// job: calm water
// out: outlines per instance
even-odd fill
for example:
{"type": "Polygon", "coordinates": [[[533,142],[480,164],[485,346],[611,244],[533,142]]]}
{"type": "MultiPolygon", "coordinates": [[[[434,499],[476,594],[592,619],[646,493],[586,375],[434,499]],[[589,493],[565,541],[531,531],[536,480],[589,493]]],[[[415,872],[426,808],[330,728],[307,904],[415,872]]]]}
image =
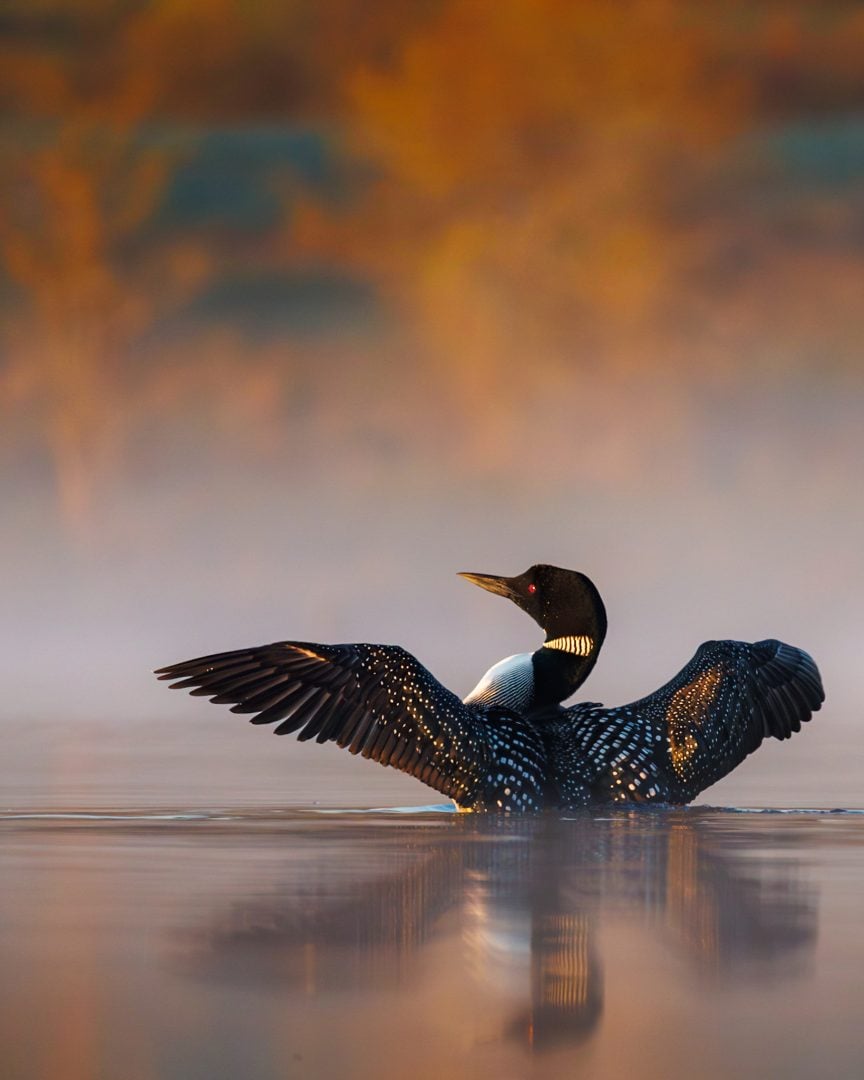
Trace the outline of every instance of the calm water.
{"type": "Polygon", "coordinates": [[[697,809],[588,815],[567,819],[504,820],[448,813],[247,812],[137,813],[91,816],[6,813],[0,819],[0,1073],[5,1080],[342,1078],[433,1077],[849,1077],[864,1077],[864,814],[749,814],[697,809]]]}

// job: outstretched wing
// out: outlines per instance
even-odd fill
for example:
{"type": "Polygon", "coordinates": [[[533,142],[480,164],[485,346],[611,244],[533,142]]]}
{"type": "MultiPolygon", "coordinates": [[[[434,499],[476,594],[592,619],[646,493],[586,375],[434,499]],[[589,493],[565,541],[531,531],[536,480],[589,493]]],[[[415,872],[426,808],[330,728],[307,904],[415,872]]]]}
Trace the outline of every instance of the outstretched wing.
{"type": "Polygon", "coordinates": [[[799,730],[825,700],[817,666],[806,652],[773,639],[752,644],[732,641],[704,642],[684,669],[658,691],[632,704],[612,709],[574,706],[557,725],[555,744],[550,747],[550,758],[558,758],[557,745],[566,745],[568,754],[582,760],[571,782],[571,797],[591,800],[687,802],[728,773],[768,737],[786,739],[799,730]]]}
{"type": "Polygon", "coordinates": [[[541,738],[533,726],[505,710],[466,706],[410,654],[396,646],[360,644],[326,645],[302,642],[280,642],[268,645],[207,656],[161,668],[155,673],[176,688],[185,688],[216,703],[232,705],[232,712],[250,715],[252,724],[277,724],[276,734],[298,733],[298,740],[332,741],[352,752],[413,775],[466,808],[527,809],[540,805],[545,773],[545,754],[541,738]]]}

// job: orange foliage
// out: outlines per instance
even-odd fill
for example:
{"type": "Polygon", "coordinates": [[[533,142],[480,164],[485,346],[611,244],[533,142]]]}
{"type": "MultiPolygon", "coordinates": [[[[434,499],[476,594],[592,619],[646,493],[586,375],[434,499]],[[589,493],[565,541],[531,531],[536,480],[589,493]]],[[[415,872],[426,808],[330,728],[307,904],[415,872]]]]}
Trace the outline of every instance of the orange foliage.
{"type": "MultiPolygon", "coordinates": [[[[849,95],[853,79],[848,41],[861,42],[861,16],[834,6],[817,18],[807,4],[786,4],[781,18],[769,4],[693,5],[652,0],[613,4],[598,0],[509,0],[495,4],[465,4],[452,0],[414,34],[406,34],[389,61],[363,64],[346,82],[352,149],[378,170],[365,202],[341,222],[310,212],[299,235],[366,269],[400,305],[462,412],[473,440],[471,462],[499,459],[502,447],[519,436],[526,395],[544,396],[553,388],[592,405],[606,396],[600,381],[624,398],[624,381],[643,377],[657,387],[706,363],[708,381],[741,369],[741,342],[757,350],[765,332],[790,339],[786,364],[807,339],[818,340],[820,299],[838,316],[847,345],[858,309],[833,293],[812,252],[789,252],[777,227],[757,233],[739,210],[712,205],[710,179],[734,141],[760,118],[791,108],[777,93],[777,57],[791,66],[800,101],[827,93],[836,59],[849,95]],[[753,271],[741,273],[724,253],[736,242],[750,256],[753,271]],[[789,312],[790,283],[782,262],[790,259],[800,304],[789,312]],[[699,357],[692,350],[693,326],[704,327],[699,357]],[[779,303],[787,308],[772,323],[763,316],[779,303]]],[[[629,421],[651,427],[635,433],[632,445],[685,425],[690,406],[680,382],[660,421],[646,404],[633,409],[629,421]]],[[[861,257],[832,253],[837,273],[860,279],[861,257]]],[[[639,465],[627,454],[623,472],[639,465]]]]}
{"type": "MultiPolygon", "coordinates": [[[[87,30],[72,47],[0,46],[0,98],[11,134],[0,151],[0,261],[18,290],[0,382],[6,439],[49,446],[65,520],[84,530],[98,493],[118,472],[131,435],[195,401],[216,431],[253,426],[263,454],[279,444],[279,404],[298,368],[299,345],[267,351],[226,335],[207,337],[207,347],[136,368],[128,362],[135,340],[225,270],[326,263],[374,280],[402,314],[403,354],[420,370],[414,393],[427,399],[430,371],[465,439],[453,450],[478,469],[524,437],[526,393],[539,415],[555,415],[566,399],[624,415],[656,434],[687,427],[687,405],[679,393],[644,399],[643,388],[692,369],[686,327],[709,327],[700,357],[720,377],[738,361],[733,342],[763,333],[767,319],[779,345],[825,338],[825,313],[843,351],[863,274],[858,253],[787,251],[773,234],[755,238],[751,221],[713,206],[704,186],[730,143],[760,118],[784,114],[790,85],[828,109],[859,85],[864,16],[832,3],[818,17],[806,2],[689,4],[670,0],[504,0],[500,2],[307,0],[281,5],[237,0],[163,0],[132,6],[93,0],[64,6],[87,30]],[[334,133],[366,169],[339,206],[285,191],[286,228],[233,254],[204,234],[186,240],[147,231],[177,159],[177,151],[144,136],[149,125],[254,122],[309,123],[334,133]],[[735,241],[758,254],[751,271],[715,270],[735,241]],[[789,306],[790,294],[816,301],[789,306]]],[[[642,441],[599,431],[593,467],[628,476],[642,441]]],[[[843,209],[813,197],[814,232],[851,234],[843,209]]],[[[379,421],[384,427],[403,411],[397,401],[379,421]]],[[[357,352],[341,357],[347,371],[357,352]]]]}
{"type": "Polygon", "coordinates": [[[594,348],[594,334],[608,319],[637,321],[653,310],[677,269],[664,216],[681,171],[696,166],[715,146],[744,125],[748,85],[732,64],[719,64],[714,41],[682,5],[644,0],[621,6],[590,0],[575,4],[556,0],[510,0],[495,7],[495,18],[481,5],[448,4],[436,24],[406,43],[394,71],[363,70],[353,82],[358,145],[383,168],[383,185],[369,211],[376,238],[388,244],[412,298],[436,325],[445,325],[449,346],[469,341],[482,351],[498,351],[502,337],[554,357],[594,348]]]}
{"type": "MultiPolygon", "coordinates": [[[[22,298],[5,338],[10,359],[0,384],[0,405],[27,410],[29,429],[41,433],[53,459],[59,503],[64,519],[81,534],[92,520],[93,501],[104,482],[121,471],[123,446],[143,398],[125,371],[128,347],[156,318],[192,292],[212,269],[204,252],[195,255],[174,244],[145,247],[132,257],[130,249],[164,189],[177,155],[142,139],[142,125],[160,108],[165,74],[155,62],[160,42],[176,44],[177,8],[158,3],[122,23],[112,58],[94,71],[70,57],[11,52],[3,71],[4,90],[18,101],[21,119],[18,141],[4,148],[0,218],[0,259],[22,298]]],[[[230,50],[232,26],[224,21],[215,39],[230,50]]],[[[178,59],[166,48],[163,63],[178,59]]]]}

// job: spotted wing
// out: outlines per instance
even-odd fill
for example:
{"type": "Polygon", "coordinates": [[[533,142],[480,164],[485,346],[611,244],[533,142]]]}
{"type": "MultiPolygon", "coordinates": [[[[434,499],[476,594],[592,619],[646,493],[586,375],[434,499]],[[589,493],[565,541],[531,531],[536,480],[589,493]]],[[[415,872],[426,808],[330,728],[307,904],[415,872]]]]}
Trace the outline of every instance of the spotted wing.
{"type": "Polygon", "coordinates": [[[302,642],[279,643],[207,656],[158,669],[159,678],[219,704],[230,704],[234,713],[249,714],[252,724],[277,724],[276,734],[298,733],[299,741],[334,742],[350,751],[412,775],[467,808],[527,809],[539,804],[545,775],[545,751],[536,729],[507,710],[465,705],[411,655],[400,647],[363,644],[326,645],[302,642]]]}
{"type": "Polygon", "coordinates": [[[705,642],[682,671],[658,691],[629,705],[611,709],[575,706],[556,727],[556,739],[567,748],[552,756],[573,755],[582,763],[574,766],[572,798],[578,801],[664,801],[684,804],[727,774],[767,738],[787,739],[821,707],[824,694],[818,669],[808,653],[773,639],[752,644],[730,641],[705,642]]]}

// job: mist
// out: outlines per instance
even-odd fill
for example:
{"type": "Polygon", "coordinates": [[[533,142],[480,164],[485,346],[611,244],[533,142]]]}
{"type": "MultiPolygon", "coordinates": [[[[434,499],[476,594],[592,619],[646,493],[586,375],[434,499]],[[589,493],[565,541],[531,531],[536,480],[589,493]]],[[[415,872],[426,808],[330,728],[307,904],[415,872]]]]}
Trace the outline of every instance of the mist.
{"type": "Polygon", "coordinates": [[[473,21],[458,4],[379,5],[360,31],[351,4],[290,5],[292,11],[187,5],[195,19],[156,2],[131,10],[106,2],[35,20],[15,4],[2,32],[3,213],[0,217],[0,486],[4,695],[0,801],[10,805],[369,803],[428,802],[422,785],[327,747],[298,746],[156,684],[150,670],[173,660],[285,638],[401,643],[461,695],[500,657],[537,646],[539,631],[514,608],[465,585],[457,570],[515,573],[538,561],[580,569],[597,583],[610,615],[609,637],[582,696],[614,706],[658,688],[708,639],[778,637],[811,651],[826,683],[827,705],[790,744],[766,746],[702,801],[759,805],[862,805],[857,767],[864,745],[857,704],[864,586],[862,291],[864,284],[864,85],[854,53],[864,25],[848,4],[746,6],[633,4],[625,23],[599,3],[561,4],[510,4],[508,18],[473,21]]]}

